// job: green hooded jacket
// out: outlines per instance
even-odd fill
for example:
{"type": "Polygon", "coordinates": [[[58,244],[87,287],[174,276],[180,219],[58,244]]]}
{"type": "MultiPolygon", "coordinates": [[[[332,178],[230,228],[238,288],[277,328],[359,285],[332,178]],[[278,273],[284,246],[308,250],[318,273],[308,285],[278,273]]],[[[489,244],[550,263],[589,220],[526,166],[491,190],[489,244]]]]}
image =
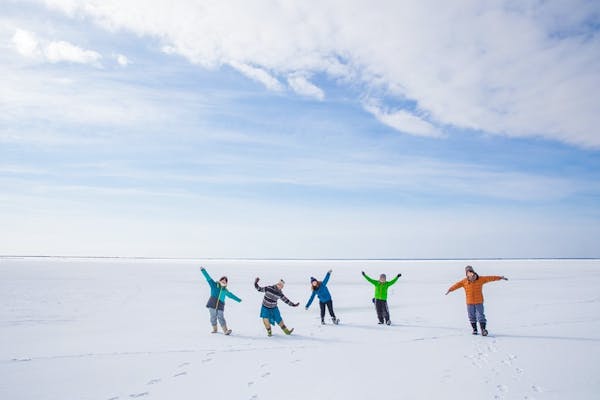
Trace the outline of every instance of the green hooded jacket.
{"type": "Polygon", "coordinates": [[[363,274],[364,278],[375,286],[375,293],[374,297],[378,300],[387,300],[387,296],[388,288],[394,284],[399,279],[399,275],[389,281],[383,282],[371,278],[364,273],[363,274]]]}

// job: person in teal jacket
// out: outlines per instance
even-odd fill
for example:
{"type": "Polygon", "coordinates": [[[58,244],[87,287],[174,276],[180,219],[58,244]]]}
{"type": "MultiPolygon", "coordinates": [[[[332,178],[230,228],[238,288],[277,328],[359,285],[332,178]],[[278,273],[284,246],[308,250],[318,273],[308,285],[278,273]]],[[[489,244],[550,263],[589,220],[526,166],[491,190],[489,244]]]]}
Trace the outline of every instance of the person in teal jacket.
{"type": "Polygon", "coordinates": [[[228,297],[237,302],[241,302],[241,299],[236,296],[227,289],[228,279],[226,276],[221,277],[217,283],[210,276],[204,267],[201,267],[201,271],[210,286],[211,293],[206,306],[209,310],[210,316],[210,320],[212,327],[212,333],[217,333],[217,319],[221,326],[225,335],[231,335],[232,330],[228,328],[224,315],[225,299],[228,297]]]}
{"type": "Polygon", "coordinates": [[[326,275],[324,279],[320,281],[313,277],[310,278],[311,284],[312,293],[306,305],[305,309],[308,310],[314,299],[316,295],[319,300],[320,310],[321,324],[325,324],[324,318],[325,314],[325,310],[327,306],[333,323],[337,325],[339,323],[339,319],[336,318],[333,308],[332,298],[327,286],[332,270],[329,270],[326,275]]]}
{"type": "Polygon", "coordinates": [[[387,303],[388,288],[397,282],[397,281],[401,275],[400,273],[390,281],[386,281],[386,274],[380,274],[379,280],[373,279],[366,275],[364,271],[360,272],[366,280],[375,286],[375,295],[373,299],[376,309],[379,324],[384,324],[391,325],[389,310],[387,303]]]}

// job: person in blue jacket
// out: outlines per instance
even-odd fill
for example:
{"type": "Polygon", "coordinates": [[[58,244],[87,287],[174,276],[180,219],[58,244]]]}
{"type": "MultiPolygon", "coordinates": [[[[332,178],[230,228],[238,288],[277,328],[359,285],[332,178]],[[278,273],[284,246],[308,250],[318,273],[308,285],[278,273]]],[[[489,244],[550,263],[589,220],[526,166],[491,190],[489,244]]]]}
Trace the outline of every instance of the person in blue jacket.
{"type": "Polygon", "coordinates": [[[312,292],[311,296],[306,305],[305,309],[308,310],[314,299],[316,294],[319,300],[321,321],[321,324],[325,324],[324,316],[325,318],[325,308],[327,307],[333,323],[337,325],[340,321],[336,317],[333,309],[333,305],[331,295],[327,287],[328,282],[332,272],[332,270],[329,270],[326,275],[322,282],[313,277],[310,278],[311,282],[311,286],[312,292]]]}
{"type": "Polygon", "coordinates": [[[209,310],[210,316],[210,320],[212,327],[212,333],[217,333],[217,319],[221,326],[225,335],[231,335],[232,330],[228,329],[224,314],[225,299],[228,297],[240,303],[241,299],[236,296],[227,289],[228,279],[226,276],[221,277],[218,282],[214,281],[207,272],[205,268],[201,266],[201,271],[210,286],[211,293],[206,306],[209,310]]]}

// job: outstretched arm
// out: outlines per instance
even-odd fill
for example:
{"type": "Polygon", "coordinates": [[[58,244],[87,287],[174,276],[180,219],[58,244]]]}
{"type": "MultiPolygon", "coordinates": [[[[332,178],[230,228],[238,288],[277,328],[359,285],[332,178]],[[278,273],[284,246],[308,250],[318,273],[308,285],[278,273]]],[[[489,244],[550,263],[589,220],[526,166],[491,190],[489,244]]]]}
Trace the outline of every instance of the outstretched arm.
{"type": "Polygon", "coordinates": [[[479,278],[484,282],[482,283],[486,283],[494,281],[503,280],[509,280],[503,276],[484,276],[479,278]]]}
{"type": "Polygon", "coordinates": [[[282,294],[280,299],[287,304],[293,307],[296,307],[300,304],[298,303],[294,303],[290,300],[284,295],[282,294]]]}
{"type": "Polygon", "coordinates": [[[329,270],[326,275],[321,284],[325,286],[325,284],[326,286],[331,275],[332,270],[329,270]]]}
{"type": "Polygon", "coordinates": [[[309,300],[308,301],[305,307],[308,311],[308,309],[312,303],[316,294],[316,291],[313,290],[309,300]]]}
{"type": "Polygon", "coordinates": [[[453,285],[447,290],[446,295],[453,291],[459,289],[457,288],[463,287],[464,281],[465,280],[461,280],[453,285]]]}
{"type": "Polygon", "coordinates": [[[258,290],[260,292],[264,292],[265,290],[265,288],[264,287],[260,287],[258,284],[259,280],[258,276],[255,280],[254,285],[257,291],[258,290]]]}
{"type": "Polygon", "coordinates": [[[238,297],[229,291],[227,290],[225,293],[226,296],[237,302],[241,302],[242,300],[238,297]]]}
{"type": "Polygon", "coordinates": [[[372,284],[376,284],[377,282],[377,281],[373,279],[366,275],[364,271],[361,271],[362,275],[366,280],[372,284]]]}

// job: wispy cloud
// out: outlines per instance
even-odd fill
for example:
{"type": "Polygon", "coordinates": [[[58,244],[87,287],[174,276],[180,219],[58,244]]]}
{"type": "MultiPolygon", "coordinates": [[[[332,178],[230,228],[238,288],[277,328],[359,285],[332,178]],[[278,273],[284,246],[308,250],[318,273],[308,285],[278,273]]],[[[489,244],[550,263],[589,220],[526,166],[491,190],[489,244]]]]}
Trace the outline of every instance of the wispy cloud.
{"type": "Polygon", "coordinates": [[[302,75],[295,74],[288,77],[288,83],[293,90],[297,93],[301,95],[314,98],[321,101],[325,98],[325,94],[323,90],[309,81],[307,78],[302,75]]]}
{"type": "MultiPolygon", "coordinates": [[[[487,3],[463,2],[459,5],[431,0],[408,2],[383,2],[377,7],[359,2],[344,6],[335,1],[308,1],[287,5],[277,2],[251,3],[240,1],[213,3],[184,0],[169,3],[169,13],[165,13],[163,5],[136,0],[109,0],[93,3],[82,1],[46,0],[44,3],[69,15],[88,17],[111,30],[124,29],[142,35],[160,38],[171,50],[198,64],[212,67],[228,64],[272,90],[281,90],[280,76],[286,76],[292,71],[304,71],[309,74],[324,73],[335,79],[342,78],[350,71],[368,87],[383,87],[390,95],[414,101],[423,112],[442,125],[513,136],[540,136],[586,147],[600,147],[600,138],[595,127],[600,126],[600,101],[596,91],[600,84],[600,53],[598,49],[600,38],[595,29],[600,19],[600,4],[591,1],[520,3],[499,0],[487,3]]],[[[393,114],[380,114],[382,122],[395,126],[410,127],[419,134],[431,134],[432,130],[401,110],[393,114]]],[[[289,83],[299,93],[320,99],[320,92],[298,78],[289,83]]]]}
{"type": "Polygon", "coordinates": [[[366,110],[375,116],[375,118],[384,124],[402,132],[418,136],[433,137],[442,137],[443,135],[441,131],[428,121],[405,110],[388,111],[372,101],[365,104],[364,106],[366,110]]]}
{"type": "Polygon", "coordinates": [[[279,91],[283,90],[283,87],[279,81],[265,70],[261,68],[254,67],[250,65],[242,63],[236,62],[230,62],[231,66],[248,77],[262,84],[267,88],[274,91],[279,91]]]}

